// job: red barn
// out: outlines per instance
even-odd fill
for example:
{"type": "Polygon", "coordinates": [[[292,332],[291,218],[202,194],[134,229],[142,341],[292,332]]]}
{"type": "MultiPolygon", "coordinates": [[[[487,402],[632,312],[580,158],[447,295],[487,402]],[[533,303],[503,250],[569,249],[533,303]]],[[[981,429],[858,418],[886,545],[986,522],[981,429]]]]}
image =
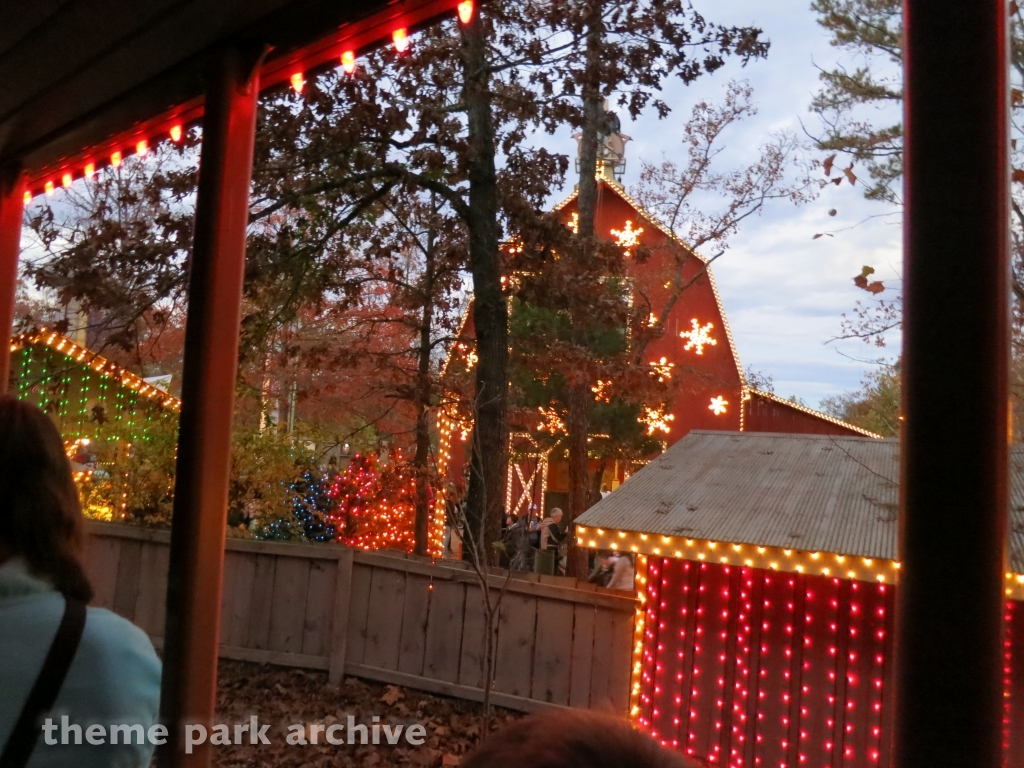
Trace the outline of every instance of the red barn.
{"type": "MultiPolygon", "coordinates": [[[[650,302],[652,321],[663,323],[664,336],[649,345],[643,357],[646,363],[670,366],[678,388],[664,423],[666,444],[673,444],[694,429],[846,435],[879,436],[806,407],[753,388],[747,384],[710,264],[653,218],[613,180],[603,176],[599,180],[594,230],[629,249],[642,245],[650,254],[645,260],[631,262],[629,273],[637,294],[650,302]],[[673,288],[678,285],[687,286],[680,292],[673,288]]],[[[544,454],[529,455],[530,435],[525,431],[512,437],[514,453],[519,457],[509,468],[506,493],[506,509],[521,514],[531,503],[542,509],[565,504],[569,481],[563,462],[549,462],[544,454]]],[[[444,420],[441,427],[441,457],[452,457],[452,477],[461,479],[464,460],[458,438],[449,441],[453,425],[444,420]]],[[[473,361],[474,337],[471,312],[468,316],[449,360],[473,361]]],[[[572,226],[577,213],[575,193],[555,208],[568,226],[572,226]]],[[[628,475],[628,468],[621,465],[610,469],[601,480],[614,489],[628,475]]],[[[465,432],[469,425],[463,423],[459,432],[465,432]]]]}
{"type": "MultiPolygon", "coordinates": [[[[577,541],[591,548],[636,552],[642,608],[638,614],[632,683],[631,717],[660,741],[710,763],[739,768],[869,768],[890,766],[889,736],[893,714],[892,658],[893,612],[898,573],[897,524],[898,441],[854,437],[693,431],[578,519],[577,541]]],[[[1004,685],[1004,766],[1024,768],[1024,587],[1024,449],[1013,449],[1012,536],[1006,578],[1004,685]]],[[[956,578],[955,558],[951,557],[949,577],[956,578]]]]}

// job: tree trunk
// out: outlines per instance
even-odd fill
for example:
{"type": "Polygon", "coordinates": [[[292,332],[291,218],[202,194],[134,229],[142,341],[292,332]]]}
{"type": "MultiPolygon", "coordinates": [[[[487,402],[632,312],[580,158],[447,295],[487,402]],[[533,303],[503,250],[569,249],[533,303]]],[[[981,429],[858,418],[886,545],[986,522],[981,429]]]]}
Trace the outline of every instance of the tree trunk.
{"type": "Polygon", "coordinates": [[[414,554],[427,556],[429,547],[429,482],[430,478],[429,465],[429,418],[431,402],[430,367],[434,290],[433,234],[428,232],[423,281],[423,294],[424,300],[421,318],[418,358],[418,378],[416,392],[417,418],[416,422],[414,467],[416,480],[414,531],[414,554]]]}
{"type": "Polygon", "coordinates": [[[590,0],[588,7],[585,71],[582,90],[583,106],[583,123],[581,130],[579,161],[579,185],[577,202],[578,214],[578,236],[585,242],[594,237],[594,226],[597,192],[597,161],[599,125],[602,114],[602,104],[600,74],[600,47],[602,36],[601,13],[603,0],[590,0]]]}
{"type": "Polygon", "coordinates": [[[473,315],[477,348],[476,383],[472,459],[467,508],[467,535],[485,546],[499,537],[504,478],[507,460],[507,405],[508,331],[507,306],[502,292],[499,244],[498,197],[495,163],[495,131],[493,121],[486,37],[481,7],[463,31],[463,98],[467,114],[468,133],[467,166],[469,185],[469,211],[467,223],[469,238],[469,259],[474,291],[473,315]]]}
{"type": "MultiPolygon", "coordinates": [[[[564,521],[567,531],[572,532],[575,519],[587,509],[588,462],[587,435],[588,411],[590,396],[586,383],[572,385],[570,390],[567,426],[568,438],[569,509],[564,521]]],[[[570,534],[567,557],[566,572],[569,576],[584,577],[587,572],[587,550],[576,546],[570,534]]]]}
{"type": "MultiPolygon", "coordinates": [[[[601,20],[602,0],[591,0],[588,4],[586,61],[583,88],[583,122],[581,133],[579,162],[578,213],[578,235],[582,247],[578,252],[580,258],[587,259],[594,239],[597,192],[597,152],[598,128],[602,112],[599,61],[602,32],[601,20]]],[[[578,577],[585,576],[587,571],[586,550],[575,546],[572,524],[589,507],[587,490],[588,470],[587,436],[589,429],[588,416],[590,393],[586,382],[572,384],[569,399],[568,430],[569,506],[566,524],[570,533],[567,563],[567,573],[578,577]]],[[[586,326],[586,318],[573,318],[573,325],[583,331],[586,326]]]]}
{"type": "Polygon", "coordinates": [[[594,504],[601,499],[601,490],[603,483],[603,476],[608,467],[609,459],[605,457],[599,460],[594,476],[590,491],[590,499],[594,504]]]}

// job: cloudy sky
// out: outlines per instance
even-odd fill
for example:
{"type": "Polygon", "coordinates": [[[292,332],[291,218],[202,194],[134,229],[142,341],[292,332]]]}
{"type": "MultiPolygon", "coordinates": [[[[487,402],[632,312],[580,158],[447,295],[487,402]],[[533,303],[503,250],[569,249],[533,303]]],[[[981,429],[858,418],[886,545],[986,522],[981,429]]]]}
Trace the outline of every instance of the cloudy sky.
{"type": "MultiPolygon", "coordinates": [[[[798,208],[785,201],[773,201],[760,217],[747,220],[726,254],[715,262],[714,270],[743,365],[773,376],[776,393],[785,397],[796,395],[814,407],[824,397],[857,388],[864,373],[874,366],[861,361],[896,352],[893,346],[881,351],[855,340],[825,344],[840,332],[841,315],[867,294],[855,288],[851,279],[865,265],[872,265],[886,285],[898,287],[900,268],[900,218],[884,203],[863,200],[863,187],[829,186],[816,201],[798,208]],[[812,239],[819,232],[832,232],[835,236],[812,239]],[[827,215],[831,208],[838,210],[835,218],[827,215]]],[[[768,59],[744,68],[732,64],[688,87],[673,84],[665,93],[675,112],[662,122],[653,113],[633,122],[624,121],[623,132],[634,138],[627,148],[626,188],[638,182],[639,159],[657,162],[663,157],[683,159],[678,127],[698,99],[719,100],[730,78],[747,80],[753,87],[759,114],[731,130],[723,158],[728,164],[753,161],[756,149],[773,132],[788,130],[803,134],[801,123],[811,132],[818,130],[818,117],[807,110],[813,93],[818,89],[818,67],[829,68],[843,56],[829,45],[828,33],[819,26],[807,0],[776,0],[772,4],[750,0],[722,0],[712,3],[695,0],[695,6],[716,23],[760,26],[772,43],[768,59]]]]}

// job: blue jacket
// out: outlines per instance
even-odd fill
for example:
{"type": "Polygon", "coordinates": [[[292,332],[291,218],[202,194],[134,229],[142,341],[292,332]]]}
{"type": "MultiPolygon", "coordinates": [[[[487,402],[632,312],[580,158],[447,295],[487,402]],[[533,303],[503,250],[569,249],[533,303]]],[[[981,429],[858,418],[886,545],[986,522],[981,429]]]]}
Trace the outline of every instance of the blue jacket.
{"type": "MultiPolygon", "coordinates": [[[[106,609],[90,607],[81,641],[50,717],[60,726],[62,715],[81,727],[82,743],[76,746],[74,729],[68,729],[65,745],[60,727],[50,733],[58,744],[46,745],[42,731],[28,766],[34,768],[75,766],[79,768],[133,768],[149,765],[154,746],[147,737],[142,744],[124,744],[125,732],[119,732],[117,745],[109,743],[112,724],[141,725],[145,731],[157,721],[161,667],[148,636],[134,625],[106,609]],[[104,725],[104,745],[89,744],[85,738],[88,725],[104,725]]],[[[64,610],[65,600],[48,582],[29,573],[25,561],[15,557],[0,566],[0,745],[5,745],[51,645],[64,610]]]]}

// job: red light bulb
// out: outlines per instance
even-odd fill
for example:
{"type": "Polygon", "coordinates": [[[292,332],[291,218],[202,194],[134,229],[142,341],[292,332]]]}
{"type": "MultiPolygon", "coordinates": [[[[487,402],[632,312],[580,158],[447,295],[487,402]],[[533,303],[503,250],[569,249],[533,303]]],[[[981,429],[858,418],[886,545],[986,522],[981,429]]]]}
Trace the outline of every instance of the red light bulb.
{"type": "Polygon", "coordinates": [[[408,33],[407,29],[403,27],[395,30],[393,33],[393,42],[396,52],[400,54],[404,53],[408,50],[409,44],[408,33]]]}

